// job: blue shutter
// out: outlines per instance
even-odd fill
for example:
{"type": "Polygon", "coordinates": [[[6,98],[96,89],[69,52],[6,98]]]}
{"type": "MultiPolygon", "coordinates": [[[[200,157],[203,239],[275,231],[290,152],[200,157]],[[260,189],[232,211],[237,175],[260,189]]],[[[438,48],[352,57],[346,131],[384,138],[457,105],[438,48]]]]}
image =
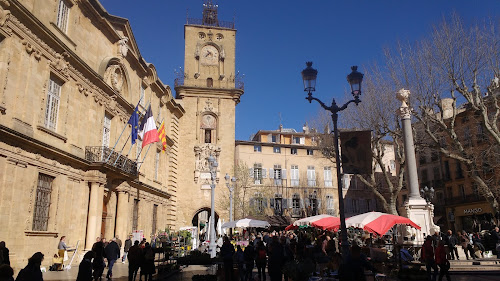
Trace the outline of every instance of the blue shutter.
{"type": "Polygon", "coordinates": [[[261,171],[263,180],[265,178],[267,178],[267,169],[266,168],[262,168],[261,171]]]}
{"type": "Polygon", "coordinates": [[[269,177],[270,179],[274,179],[274,170],[275,169],[271,168],[269,170],[269,177]]]}
{"type": "Polygon", "coordinates": [[[300,199],[300,207],[301,209],[305,208],[304,205],[304,200],[302,199],[300,199]]]}
{"type": "Polygon", "coordinates": [[[274,205],[275,198],[270,198],[269,201],[270,205],[269,203],[270,208],[274,208],[275,204],[274,205]]]}
{"type": "Polygon", "coordinates": [[[249,169],[249,174],[250,178],[254,178],[254,169],[252,168],[249,169]]]}
{"type": "Polygon", "coordinates": [[[286,169],[282,169],[282,179],[287,179],[287,170],[286,169]]]}
{"type": "Polygon", "coordinates": [[[282,206],[283,210],[287,209],[288,208],[288,204],[287,203],[288,199],[284,198],[282,200],[282,206]]]}

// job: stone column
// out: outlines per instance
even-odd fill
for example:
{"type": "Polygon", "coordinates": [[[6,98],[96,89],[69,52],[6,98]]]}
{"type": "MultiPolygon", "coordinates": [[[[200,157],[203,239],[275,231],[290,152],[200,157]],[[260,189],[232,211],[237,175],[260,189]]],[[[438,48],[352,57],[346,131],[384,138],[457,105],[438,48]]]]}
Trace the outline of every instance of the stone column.
{"type": "Polygon", "coordinates": [[[127,239],[129,232],[128,222],[129,218],[129,210],[128,193],[127,193],[123,191],[118,191],[118,197],[116,219],[116,230],[115,235],[119,236],[119,237],[123,242],[127,239]]]}
{"type": "Polygon", "coordinates": [[[116,236],[115,229],[116,208],[117,200],[116,196],[117,196],[115,193],[110,191],[109,197],[110,195],[110,197],[107,203],[107,217],[102,219],[105,219],[105,229],[101,231],[104,233],[104,237],[106,237],[108,241],[109,240],[116,236]]]}
{"type": "Polygon", "coordinates": [[[424,235],[431,235],[436,231],[440,231],[439,227],[434,224],[433,220],[434,214],[433,212],[434,208],[433,204],[429,203],[420,195],[414,143],[413,140],[411,120],[411,109],[408,105],[408,99],[410,94],[410,90],[401,89],[396,96],[402,103],[401,107],[399,108],[398,113],[402,119],[403,137],[405,151],[406,165],[406,171],[407,179],[406,183],[409,188],[409,194],[408,199],[405,203],[405,215],[421,227],[421,231],[416,231],[415,229],[407,228],[406,236],[411,236],[415,235],[414,243],[421,243],[424,238],[424,235]]]}
{"type": "Polygon", "coordinates": [[[93,244],[96,240],[96,237],[100,237],[101,232],[102,216],[103,203],[104,187],[102,183],[96,182],[91,182],[90,194],[89,209],[87,228],[86,244],[85,245],[86,250],[90,250],[93,244]]]}

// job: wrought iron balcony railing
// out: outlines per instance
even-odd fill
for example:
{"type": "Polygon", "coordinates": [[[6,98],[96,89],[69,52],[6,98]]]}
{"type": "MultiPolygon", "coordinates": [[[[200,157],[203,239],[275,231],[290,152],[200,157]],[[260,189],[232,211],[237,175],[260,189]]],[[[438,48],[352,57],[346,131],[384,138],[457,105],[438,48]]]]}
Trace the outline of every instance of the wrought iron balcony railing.
{"type": "Polygon", "coordinates": [[[210,23],[206,21],[204,23],[203,19],[193,18],[187,18],[187,24],[190,25],[199,25],[210,26],[226,28],[234,29],[235,28],[235,24],[233,20],[233,22],[227,21],[216,20],[210,23]]]}
{"type": "Polygon", "coordinates": [[[87,146],[85,150],[85,159],[92,163],[98,163],[107,164],[112,166],[128,174],[136,177],[138,173],[137,168],[137,162],[133,160],[129,159],[125,156],[118,153],[114,151],[108,147],[100,146],[87,146]]]}

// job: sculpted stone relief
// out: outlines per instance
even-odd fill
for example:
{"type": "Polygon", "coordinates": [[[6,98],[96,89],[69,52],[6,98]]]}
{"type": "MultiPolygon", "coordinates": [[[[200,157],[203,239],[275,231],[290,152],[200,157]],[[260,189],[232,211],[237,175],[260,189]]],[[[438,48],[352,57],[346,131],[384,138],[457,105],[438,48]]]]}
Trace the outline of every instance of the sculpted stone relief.
{"type": "MultiPolygon", "coordinates": [[[[194,149],[195,157],[195,172],[194,179],[195,183],[200,183],[200,175],[205,174],[210,172],[210,168],[209,163],[207,159],[209,156],[213,156],[218,163],[221,149],[220,147],[210,143],[195,145],[194,149]]],[[[218,182],[218,177],[217,180],[218,182]]]]}

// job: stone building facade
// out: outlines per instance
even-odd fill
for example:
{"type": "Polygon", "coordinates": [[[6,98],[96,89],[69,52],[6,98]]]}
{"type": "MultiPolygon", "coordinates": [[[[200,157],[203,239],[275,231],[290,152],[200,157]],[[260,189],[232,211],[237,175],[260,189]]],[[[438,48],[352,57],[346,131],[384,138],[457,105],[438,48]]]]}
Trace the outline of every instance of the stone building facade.
{"type": "MultiPolygon", "coordinates": [[[[258,217],[271,216],[281,216],[290,217],[292,220],[319,214],[327,214],[338,216],[338,189],[335,163],[322,155],[317,144],[317,133],[310,131],[308,127],[304,125],[303,132],[298,132],[293,129],[287,129],[281,127],[277,130],[261,130],[257,132],[251,141],[236,141],[235,166],[244,167],[249,171],[242,171],[240,175],[236,175],[242,188],[247,189],[245,196],[241,201],[242,206],[236,206],[236,219],[243,209],[243,215],[249,215],[258,217]]],[[[241,191],[238,196],[243,196],[241,191]]]]}
{"type": "Polygon", "coordinates": [[[40,251],[45,254],[44,266],[50,263],[61,236],[66,236],[68,245],[77,246],[79,251],[89,249],[98,236],[124,238],[134,230],[142,230],[146,238],[162,229],[176,224],[175,205],[170,198],[178,189],[180,125],[185,110],[173,97],[170,88],[159,80],[154,65],[146,62],[140,53],[128,21],[122,18],[110,15],[97,0],[0,0],[0,196],[0,240],[6,241],[14,268],[19,269],[34,252],[40,251]],[[140,99],[139,108],[142,113],[150,103],[156,119],[165,121],[168,146],[167,153],[160,153],[161,147],[154,144],[141,151],[126,138],[130,133],[129,118],[140,99]]]}

